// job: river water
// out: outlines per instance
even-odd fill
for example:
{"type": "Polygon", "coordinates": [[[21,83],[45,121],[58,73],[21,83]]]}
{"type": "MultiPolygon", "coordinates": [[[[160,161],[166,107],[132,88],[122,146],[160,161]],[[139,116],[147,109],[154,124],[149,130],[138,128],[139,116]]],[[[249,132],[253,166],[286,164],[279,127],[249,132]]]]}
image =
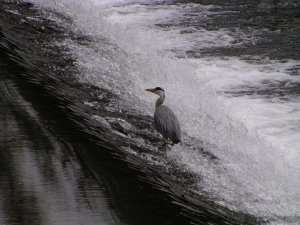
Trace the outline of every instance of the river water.
{"type": "Polygon", "coordinates": [[[300,148],[300,54],[300,6],[298,1],[141,1],[68,0],[50,1],[37,0],[23,1],[11,1],[1,0],[0,11],[0,61],[1,147],[0,224],[300,224],[300,148]],[[155,131],[152,121],[155,97],[144,92],[144,88],[162,86],[166,92],[166,103],[177,113],[183,132],[183,141],[169,152],[166,158],[159,149],[161,137],[155,131]]]}

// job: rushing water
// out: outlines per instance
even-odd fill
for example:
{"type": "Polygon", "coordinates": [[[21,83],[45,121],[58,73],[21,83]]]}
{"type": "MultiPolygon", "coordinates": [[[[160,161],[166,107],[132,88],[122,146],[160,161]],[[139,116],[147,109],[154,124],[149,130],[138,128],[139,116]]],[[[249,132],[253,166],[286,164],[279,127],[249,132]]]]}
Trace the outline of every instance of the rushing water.
{"type": "MultiPolygon", "coordinates": [[[[91,171],[99,166],[93,160],[88,147],[67,147],[65,142],[56,141],[52,144],[53,134],[49,134],[48,126],[41,125],[35,111],[27,103],[15,96],[2,98],[3,103],[10,101],[13,109],[7,108],[2,112],[11,115],[14,108],[19,107],[15,102],[21,102],[28,115],[34,118],[24,129],[37,123],[41,127],[33,132],[15,128],[5,131],[1,141],[5,143],[3,151],[9,151],[14,165],[12,174],[18,174],[22,170],[22,190],[34,188],[25,182],[36,181],[38,197],[30,192],[30,198],[44,202],[41,206],[56,204],[65,190],[71,190],[65,197],[65,203],[59,203],[61,209],[79,207],[76,201],[77,172],[86,185],[89,194],[96,193],[91,213],[70,210],[71,220],[65,220],[70,224],[82,220],[114,223],[143,224],[173,224],[177,223],[207,224],[255,224],[259,223],[276,224],[298,224],[300,220],[300,148],[300,62],[300,20],[299,16],[300,6],[298,1],[137,1],[65,0],[55,1],[31,0],[22,2],[4,1],[1,10],[2,47],[12,62],[28,71],[19,77],[43,90],[46,96],[51,96],[53,103],[76,129],[85,134],[92,144],[104,147],[107,160],[126,168],[125,176],[136,177],[135,185],[147,185],[145,194],[137,194],[137,199],[129,211],[126,201],[133,201],[134,195],[129,199],[115,200],[117,214],[111,209],[111,204],[98,199],[107,195],[105,191],[91,171]],[[177,114],[183,130],[183,142],[173,148],[165,159],[158,149],[160,137],[153,129],[152,120],[155,97],[143,91],[145,87],[162,86],[166,91],[167,103],[177,114]],[[47,139],[45,148],[54,149],[58,157],[64,152],[78,152],[90,169],[85,173],[80,160],[67,156],[75,169],[71,170],[54,160],[47,168],[55,172],[58,185],[68,179],[66,188],[44,193],[47,183],[39,178],[37,169],[42,169],[32,157],[50,157],[47,153],[39,155],[37,150],[43,146],[39,139],[47,139]],[[14,147],[7,141],[9,136],[20,136],[14,147]],[[145,204],[141,204],[148,192],[152,193],[145,204]],[[160,196],[165,196],[166,200],[159,201],[160,196]],[[156,210],[152,209],[158,204],[162,205],[156,210]],[[31,144],[36,147],[26,151],[31,144]]],[[[116,187],[124,187],[123,192],[131,192],[121,181],[115,182],[104,182],[112,197],[118,199],[116,187]]],[[[54,218],[67,219],[50,207],[48,224],[56,224],[54,218]]],[[[1,93],[14,90],[7,81],[3,78],[1,93]]],[[[9,120],[4,118],[0,120],[4,127],[17,122],[16,117],[9,120]]],[[[1,210],[0,221],[6,221],[7,211],[1,210]]],[[[106,174],[112,167],[107,166],[97,174],[106,174]]],[[[72,133],[67,141],[72,145],[74,138],[72,133]]],[[[41,221],[42,215],[29,214],[41,221]]],[[[88,195],[86,201],[92,201],[88,195]]],[[[116,176],[110,172],[109,176],[116,176]]]]}

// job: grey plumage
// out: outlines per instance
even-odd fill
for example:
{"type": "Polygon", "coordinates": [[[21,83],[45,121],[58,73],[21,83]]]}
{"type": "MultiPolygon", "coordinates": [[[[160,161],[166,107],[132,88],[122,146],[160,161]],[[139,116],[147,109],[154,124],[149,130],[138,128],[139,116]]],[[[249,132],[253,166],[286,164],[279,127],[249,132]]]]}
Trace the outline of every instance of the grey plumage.
{"type": "Polygon", "coordinates": [[[155,127],[159,133],[161,133],[165,140],[165,145],[168,144],[176,144],[180,142],[181,140],[181,131],[179,122],[176,116],[172,110],[168,107],[164,105],[162,105],[165,99],[165,94],[163,89],[159,87],[147,89],[144,90],[152,92],[160,96],[157,100],[156,103],[155,111],[154,116],[154,121],[155,127]]]}
{"type": "Polygon", "coordinates": [[[171,142],[175,144],[179,143],[181,139],[181,132],[179,122],[175,114],[174,113],[169,107],[164,105],[161,105],[156,107],[154,115],[154,121],[155,127],[159,133],[161,133],[165,139],[170,139],[171,142]]]}

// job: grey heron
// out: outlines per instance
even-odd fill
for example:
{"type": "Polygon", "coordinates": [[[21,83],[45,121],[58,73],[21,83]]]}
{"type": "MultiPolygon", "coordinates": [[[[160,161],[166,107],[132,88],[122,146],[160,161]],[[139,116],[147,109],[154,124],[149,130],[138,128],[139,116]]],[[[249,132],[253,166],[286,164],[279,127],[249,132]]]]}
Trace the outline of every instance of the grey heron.
{"type": "Polygon", "coordinates": [[[164,141],[163,149],[165,150],[169,148],[168,144],[169,145],[171,145],[178,144],[181,140],[181,131],[179,122],[176,116],[172,110],[167,106],[163,105],[165,98],[165,94],[164,90],[160,87],[155,87],[157,88],[148,88],[144,90],[157,94],[159,97],[156,102],[155,108],[154,119],[154,123],[156,130],[160,133],[161,133],[165,140],[164,141]]]}

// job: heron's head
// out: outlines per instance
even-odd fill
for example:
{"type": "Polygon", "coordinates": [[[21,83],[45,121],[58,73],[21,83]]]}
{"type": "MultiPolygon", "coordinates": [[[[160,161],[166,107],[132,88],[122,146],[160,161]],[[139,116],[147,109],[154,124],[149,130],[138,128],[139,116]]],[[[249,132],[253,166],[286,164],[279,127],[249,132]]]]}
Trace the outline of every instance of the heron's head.
{"type": "Polygon", "coordinates": [[[145,90],[156,94],[160,96],[164,96],[165,92],[164,94],[164,89],[161,88],[161,87],[158,87],[154,88],[149,88],[145,89],[145,90]]]}

